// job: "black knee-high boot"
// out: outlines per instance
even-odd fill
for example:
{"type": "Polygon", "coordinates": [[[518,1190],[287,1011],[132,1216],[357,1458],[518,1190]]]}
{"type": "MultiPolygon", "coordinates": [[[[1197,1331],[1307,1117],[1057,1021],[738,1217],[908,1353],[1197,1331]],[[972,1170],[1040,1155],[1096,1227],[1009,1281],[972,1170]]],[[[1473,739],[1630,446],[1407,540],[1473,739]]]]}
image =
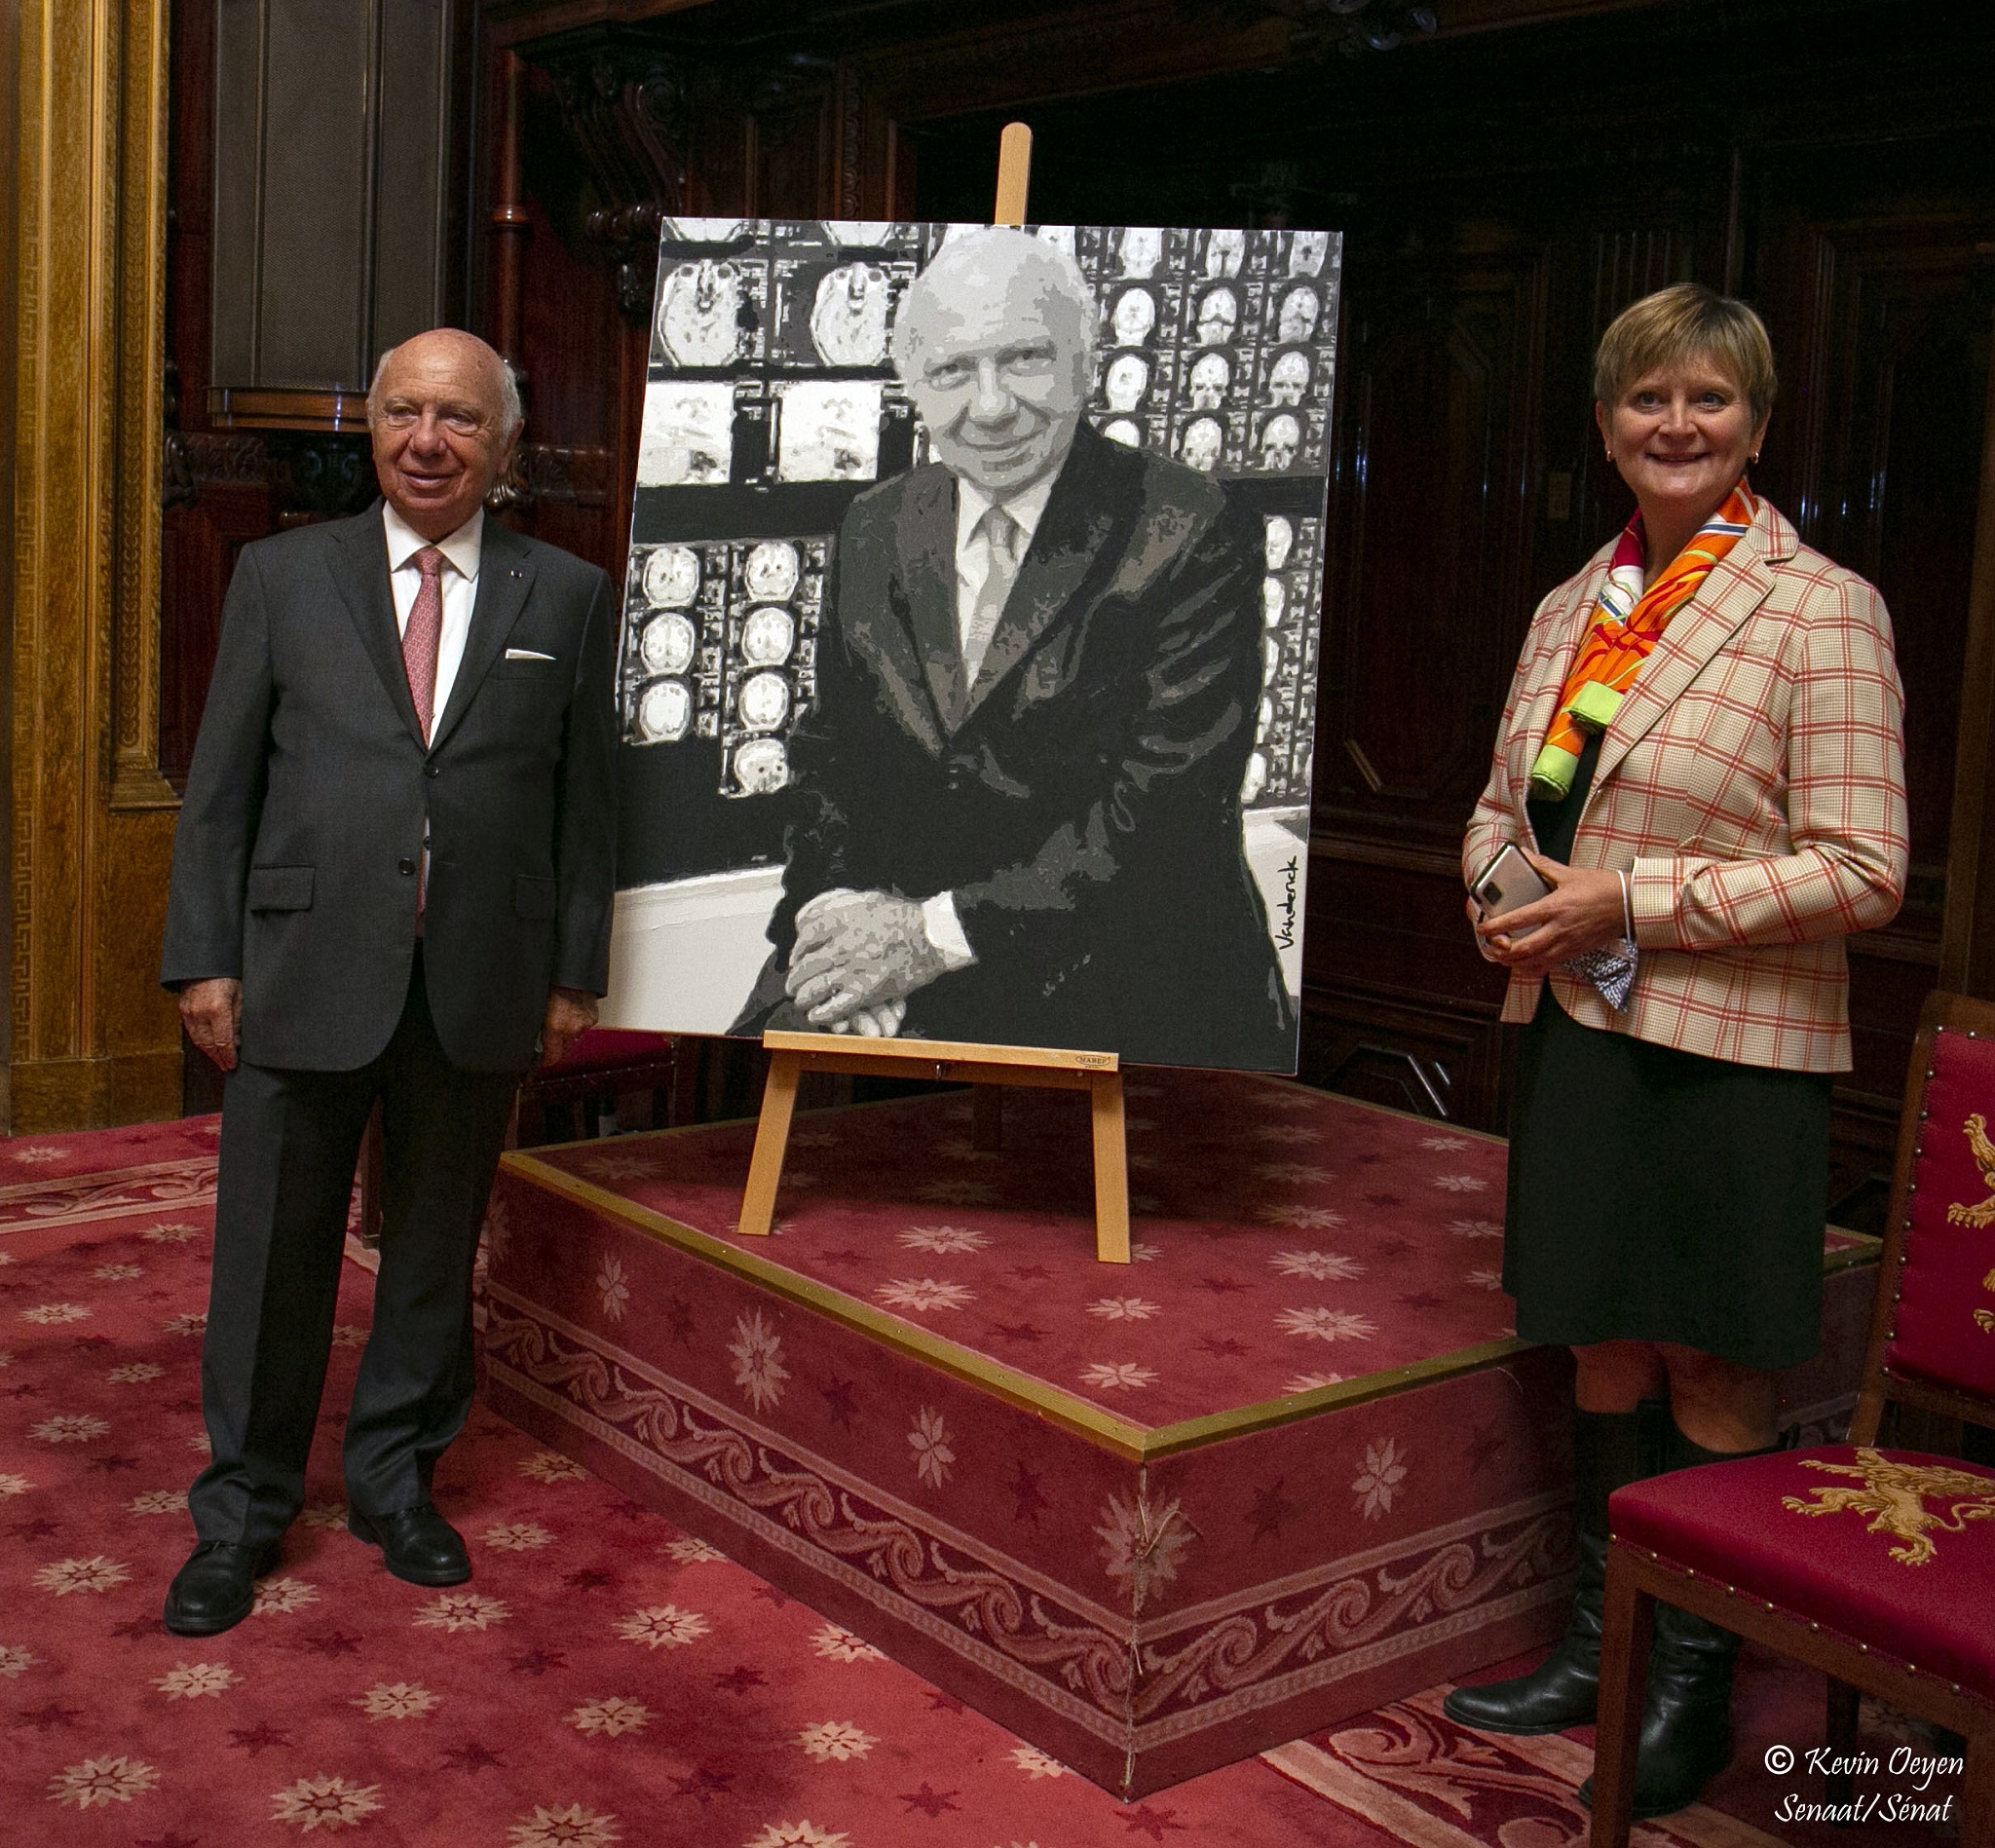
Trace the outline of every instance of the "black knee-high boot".
{"type": "Polygon", "coordinates": [[[1444,1711],[1456,1722],[1489,1732],[1541,1735],[1593,1721],[1596,1716],[1607,1536],[1607,1499],[1613,1490],[1655,1474],[1661,1460],[1652,1435],[1654,1420],[1647,1405],[1633,1414],[1575,1413],[1575,1532],[1581,1562],[1566,1632],[1548,1657],[1531,1673],[1513,1680],[1454,1689],[1445,1700],[1444,1711]]]}
{"type": "MultiPolygon", "coordinates": [[[[1742,1644],[1740,1636],[1659,1601],[1655,1607],[1653,1640],[1641,1720],[1634,1796],[1634,1815],[1641,1820],[1673,1813],[1694,1803],[1709,1781],[1729,1764],[1733,1754],[1731,1697],[1734,1666],[1742,1644]]],[[[1782,1449],[1781,1443],[1756,1452],[1713,1452],[1683,1436],[1672,1422],[1665,1439],[1666,1470],[1730,1461],[1782,1449]]],[[[1593,1781],[1590,1777],[1578,1793],[1590,1805],[1593,1781]]]]}

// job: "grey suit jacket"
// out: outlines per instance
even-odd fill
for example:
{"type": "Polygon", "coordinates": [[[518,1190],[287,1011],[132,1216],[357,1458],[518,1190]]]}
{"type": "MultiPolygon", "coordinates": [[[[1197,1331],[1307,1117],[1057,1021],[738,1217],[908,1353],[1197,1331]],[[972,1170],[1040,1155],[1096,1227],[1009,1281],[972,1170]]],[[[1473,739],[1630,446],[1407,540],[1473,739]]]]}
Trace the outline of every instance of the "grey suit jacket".
{"type": "Polygon", "coordinates": [[[428,820],[432,859],[424,920],[426,983],[437,1034],[452,1062],[475,1071],[524,1070],[531,1062],[550,985],[605,991],[614,877],[614,604],[606,575],[573,556],[486,521],[474,609],[461,667],[427,750],[406,684],[379,504],[366,514],[260,541],[245,548],[226,598],[222,638],[176,834],[163,957],[164,984],[235,976],[244,982],[241,1057],[252,1064],[298,1070],[354,1071],[382,1052],[402,1011],[416,940],[418,871],[428,820]],[[551,659],[505,659],[509,648],[551,659]]]}

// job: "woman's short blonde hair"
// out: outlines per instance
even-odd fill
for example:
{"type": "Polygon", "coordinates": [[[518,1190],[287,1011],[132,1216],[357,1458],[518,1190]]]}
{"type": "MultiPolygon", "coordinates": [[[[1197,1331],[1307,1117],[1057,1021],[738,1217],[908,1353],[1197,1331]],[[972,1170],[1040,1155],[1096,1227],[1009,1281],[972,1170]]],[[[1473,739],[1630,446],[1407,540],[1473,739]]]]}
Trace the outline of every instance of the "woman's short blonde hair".
{"type": "Polygon", "coordinates": [[[1653,293],[1626,308],[1604,331],[1596,356],[1594,393],[1597,401],[1611,407],[1630,387],[1652,371],[1695,358],[1711,358],[1731,374],[1750,403],[1755,426],[1763,422],[1773,405],[1778,383],[1771,345],[1764,323],[1750,306],[1698,283],[1680,283],[1653,293]]]}

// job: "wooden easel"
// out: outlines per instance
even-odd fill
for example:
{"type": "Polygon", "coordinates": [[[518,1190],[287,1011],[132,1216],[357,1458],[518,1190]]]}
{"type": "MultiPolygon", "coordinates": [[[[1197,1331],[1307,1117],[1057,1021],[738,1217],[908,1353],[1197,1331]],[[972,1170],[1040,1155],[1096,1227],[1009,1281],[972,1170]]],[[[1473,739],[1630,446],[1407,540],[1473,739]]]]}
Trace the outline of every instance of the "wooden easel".
{"type": "MultiPolygon", "coordinates": [[[[1001,1144],[1001,1085],[1082,1090],[1090,1095],[1099,1262],[1129,1263],[1130,1242],[1123,1080],[1118,1056],[1113,1053],[934,1041],[865,1038],[828,1034],[769,1031],[762,1038],[772,1057],[737,1230],[746,1235],[770,1233],[801,1076],[807,1072],[967,1081],[977,1087],[973,1139],[979,1149],[996,1149],[1001,1144]]],[[[1032,135],[1026,124],[1007,124],[1001,134],[994,223],[1019,227],[1026,217],[1032,135]]]]}

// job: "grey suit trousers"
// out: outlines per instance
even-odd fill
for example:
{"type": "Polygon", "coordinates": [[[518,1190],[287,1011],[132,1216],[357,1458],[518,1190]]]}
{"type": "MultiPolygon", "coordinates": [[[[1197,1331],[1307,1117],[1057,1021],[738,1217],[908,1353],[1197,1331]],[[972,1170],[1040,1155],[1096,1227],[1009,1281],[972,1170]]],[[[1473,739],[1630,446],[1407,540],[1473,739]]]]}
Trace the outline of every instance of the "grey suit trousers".
{"type": "Polygon", "coordinates": [[[448,1061],[432,1019],[420,948],[399,1020],[385,1049],[369,1064],[348,1072],[289,1071],[242,1063],[226,1080],[209,1316],[203,1356],[203,1407],[213,1456],[188,1496],[199,1539],[258,1546],[280,1535],[303,1507],[306,1466],[328,1361],[357,1155],[375,1099],[383,1104],[386,1189],[374,1314],[344,1433],[344,1466],[350,1506],[366,1515],[390,1514],[428,1500],[435,1461],[463,1428],[473,1394],[471,1273],[483,1213],[520,1075],[466,1071],[448,1061]]]}

